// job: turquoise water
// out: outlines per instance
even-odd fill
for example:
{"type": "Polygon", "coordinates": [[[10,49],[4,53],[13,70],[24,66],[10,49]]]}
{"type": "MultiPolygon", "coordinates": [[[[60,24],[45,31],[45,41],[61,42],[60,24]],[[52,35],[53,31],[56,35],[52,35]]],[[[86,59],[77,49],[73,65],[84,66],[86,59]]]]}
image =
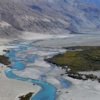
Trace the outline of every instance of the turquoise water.
{"type": "Polygon", "coordinates": [[[59,80],[62,87],[64,88],[68,88],[73,84],[71,82],[62,78],[59,78],[61,79],[57,79],[59,80]]]}
{"type": "MultiPolygon", "coordinates": [[[[34,97],[33,95],[31,100],[56,100],[56,95],[57,97],[56,92],[57,91],[56,87],[51,84],[42,80],[46,79],[44,78],[46,77],[45,74],[41,75],[41,80],[37,80],[29,78],[25,78],[17,75],[13,73],[14,70],[21,71],[25,70],[26,66],[26,64],[34,63],[35,61],[38,57],[36,54],[32,54],[33,51],[28,48],[31,48],[32,50],[32,45],[28,44],[30,45],[22,45],[22,44],[20,45],[16,48],[11,49],[9,53],[6,54],[6,57],[7,55],[10,59],[11,63],[11,67],[9,69],[5,70],[5,73],[7,77],[11,79],[15,79],[17,80],[30,82],[30,83],[38,85],[42,88],[41,89],[34,97]]],[[[59,80],[64,88],[68,88],[70,85],[70,84],[66,79],[66,81],[63,79],[59,79],[59,80]]]]}
{"type": "Polygon", "coordinates": [[[5,71],[6,76],[9,78],[23,81],[31,82],[31,83],[39,85],[39,86],[43,88],[33,97],[32,96],[32,100],[56,100],[56,88],[52,85],[46,82],[44,82],[39,80],[35,80],[33,79],[20,77],[16,75],[12,72],[14,70],[11,69],[9,69],[5,71]]]}
{"type": "Polygon", "coordinates": [[[56,100],[56,88],[52,85],[48,83],[41,80],[36,80],[28,78],[24,78],[16,75],[16,74],[13,73],[13,70],[24,70],[25,68],[25,63],[27,62],[28,63],[33,62],[34,64],[34,60],[38,57],[36,55],[32,55],[25,57],[25,62],[22,60],[21,62],[21,57],[18,58],[17,55],[20,51],[22,52],[23,50],[23,52],[28,49],[25,47],[20,46],[22,47],[20,47],[19,45],[19,49],[14,48],[16,49],[11,49],[9,53],[6,55],[10,58],[12,65],[11,63],[11,68],[6,70],[5,73],[8,78],[19,80],[24,81],[31,82],[32,84],[36,84],[40,86],[42,88],[33,98],[32,96],[32,100],[56,100]]]}

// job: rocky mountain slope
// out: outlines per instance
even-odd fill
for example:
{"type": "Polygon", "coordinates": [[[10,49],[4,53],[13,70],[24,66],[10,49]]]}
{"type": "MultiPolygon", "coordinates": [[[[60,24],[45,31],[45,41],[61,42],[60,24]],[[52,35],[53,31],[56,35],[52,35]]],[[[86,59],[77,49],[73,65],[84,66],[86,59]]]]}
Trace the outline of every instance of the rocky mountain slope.
{"type": "Polygon", "coordinates": [[[6,37],[6,36],[10,37],[14,37],[19,35],[24,31],[29,31],[37,33],[48,33],[53,34],[74,33],[88,33],[92,34],[93,33],[95,34],[100,32],[100,22],[99,24],[100,18],[100,7],[99,9],[100,0],[0,0],[0,37],[6,37]]]}

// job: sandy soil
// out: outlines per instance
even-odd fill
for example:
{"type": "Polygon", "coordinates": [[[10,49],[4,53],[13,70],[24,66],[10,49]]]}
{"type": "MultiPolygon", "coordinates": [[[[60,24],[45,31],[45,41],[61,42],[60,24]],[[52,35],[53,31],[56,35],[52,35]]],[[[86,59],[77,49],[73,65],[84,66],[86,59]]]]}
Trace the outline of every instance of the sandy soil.
{"type": "Polygon", "coordinates": [[[90,81],[92,80],[84,81],[70,78],[65,75],[64,77],[66,77],[64,78],[72,82],[72,86],[68,89],[61,89],[59,93],[58,99],[56,100],[100,100],[100,83],[99,83],[96,81],[90,81]]]}
{"type": "Polygon", "coordinates": [[[5,73],[4,75],[4,71],[2,68],[2,71],[0,73],[0,100],[20,100],[16,97],[23,95],[24,95],[30,92],[34,92],[36,94],[40,89],[41,88],[35,85],[34,87],[31,83],[19,81],[6,78],[5,73]]]}
{"type": "Polygon", "coordinates": [[[60,48],[62,47],[77,46],[100,46],[100,35],[94,35],[96,34],[88,35],[90,34],[86,35],[74,35],[76,36],[70,35],[72,36],[68,35],[68,37],[64,38],[53,39],[49,40],[51,39],[47,40],[44,40],[36,43],[35,45],[36,45],[44,47],[60,48]]]}
{"type": "MultiPolygon", "coordinates": [[[[87,80],[89,81],[83,81],[77,80],[70,78],[65,75],[65,76],[62,77],[72,82],[72,86],[68,89],[60,88],[59,92],[58,93],[59,96],[58,96],[57,100],[99,100],[100,98],[100,83],[96,82],[97,81],[93,81],[87,80]]],[[[21,95],[27,94],[29,92],[33,92],[37,93],[37,90],[38,92],[40,88],[37,86],[32,86],[32,84],[25,82],[15,80],[11,80],[5,77],[3,69],[0,74],[0,100],[14,100],[16,98],[15,100],[18,100],[16,97],[20,96],[21,95]]],[[[46,36],[45,39],[47,39],[36,43],[35,45],[41,46],[44,47],[52,47],[56,48],[61,47],[73,46],[80,45],[100,45],[100,35],[87,35],[83,36],[79,36],[64,38],[55,39],[47,40],[52,37],[46,36]]],[[[52,83],[54,83],[54,85],[58,87],[59,85],[59,81],[57,80],[55,80],[54,76],[59,76],[60,71],[62,71],[62,69],[57,70],[59,71],[50,72],[49,75],[47,82],[48,81],[52,83]]],[[[32,70],[26,70],[26,71],[22,73],[17,73],[19,74],[23,74],[25,77],[25,75],[29,77],[29,76],[33,78],[39,75],[40,71],[37,70],[40,70],[36,68],[34,71],[38,73],[35,73],[33,77],[32,75],[34,73],[32,71],[32,74],[30,73],[32,70]]],[[[42,64],[46,66],[48,65],[44,62],[41,62],[41,58],[40,61],[35,62],[35,66],[40,66],[37,64],[42,64]],[[39,63],[40,62],[42,63],[39,63]]],[[[44,36],[38,35],[35,37],[32,35],[34,38],[39,37],[36,39],[44,39],[44,36]]],[[[48,55],[48,53],[46,54],[43,52],[39,51],[40,54],[43,54],[40,56],[47,55],[48,55]]],[[[7,48],[2,46],[0,50],[1,51],[5,48],[7,48]]],[[[28,39],[29,40],[31,40],[30,36],[28,39]]],[[[48,67],[47,69],[49,69],[49,65],[48,67]]],[[[45,70],[46,68],[46,67],[44,68],[45,70]]],[[[1,53],[2,55],[2,52],[1,53]]]]}

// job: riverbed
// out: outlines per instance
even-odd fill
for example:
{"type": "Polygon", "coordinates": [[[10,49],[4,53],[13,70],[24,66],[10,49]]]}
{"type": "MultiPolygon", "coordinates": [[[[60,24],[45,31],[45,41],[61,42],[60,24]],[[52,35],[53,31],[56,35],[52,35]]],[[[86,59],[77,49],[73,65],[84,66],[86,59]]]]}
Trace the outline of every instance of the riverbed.
{"type": "Polygon", "coordinates": [[[58,75],[54,76],[51,72],[58,70],[59,73],[60,71],[60,69],[53,65],[48,64],[49,67],[46,67],[45,65],[45,69],[41,69],[43,68],[45,64],[43,66],[42,64],[38,66],[36,64],[36,61],[40,61],[40,63],[47,63],[44,61],[44,57],[53,55],[65,51],[60,49],[43,48],[36,46],[34,46],[34,42],[32,41],[28,43],[24,42],[20,42],[17,44],[15,43],[11,45],[15,45],[15,48],[10,49],[10,51],[5,55],[8,56],[11,62],[11,65],[9,69],[5,70],[5,72],[6,76],[10,79],[14,79],[16,80],[23,81],[38,85],[41,89],[40,90],[36,95],[32,96],[31,100],[57,100],[57,89],[58,87],[63,88],[69,88],[71,84],[69,81],[62,78],[60,72],[58,75]],[[30,76],[25,75],[27,76],[21,75],[26,73],[24,71],[28,72],[30,67],[31,68],[34,71],[36,76],[38,74],[38,77],[32,77],[34,73],[30,73],[30,75],[28,74],[30,76]],[[39,71],[39,73],[36,73],[35,70],[39,71]],[[40,54],[37,52],[41,52],[40,54]],[[44,55],[41,53],[45,53],[44,55]],[[58,85],[56,88],[56,84],[58,85]],[[58,83],[55,82],[57,81],[58,83]],[[37,68],[35,67],[37,66],[37,68]],[[54,80],[54,84],[53,82],[54,80]],[[43,55],[40,55],[41,54],[43,55]],[[50,74],[52,75],[49,75],[50,74]]]}
{"type": "MultiPolygon", "coordinates": [[[[89,100],[99,100],[100,96],[100,84],[97,82],[93,82],[89,80],[87,81],[74,80],[74,79],[68,77],[65,73],[66,73],[64,69],[62,69],[59,67],[48,63],[44,61],[44,58],[53,57],[51,56],[55,55],[59,53],[62,53],[66,51],[65,49],[62,49],[62,47],[74,46],[78,46],[89,45],[93,46],[95,45],[100,46],[100,35],[77,35],[73,36],[65,38],[61,38],[55,39],[56,38],[50,39],[32,41],[34,40],[16,40],[7,44],[9,49],[11,51],[7,54],[6,54],[10,59],[12,63],[11,64],[10,68],[5,69],[5,73],[9,80],[9,83],[7,84],[15,84],[16,83],[15,87],[20,85],[18,82],[22,82],[19,91],[14,88],[13,89],[13,94],[10,90],[6,96],[8,97],[2,98],[2,96],[1,97],[2,100],[6,100],[5,98],[8,98],[7,100],[13,100],[16,98],[17,98],[16,100],[18,100],[18,99],[19,96],[24,95],[26,94],[25,89],[21,89],[21,86],[22,88],[25,87],[26,86],[27,87],[26,91],[33,92],[30,90],[36,90],[35,94],[33,94],[32,99],[33,100],[66,100],[66,98],[69,100],[84,100],[82,99],[89,100]],[[15,97],[14,99],[11,99],[10,96],[7,96],[8,94],[12,94],[13,95],[12,97],[16,96],[15,97]],[[28,84],[24,86],[25,83],[29,84],[29,87],[32,88],[28,90],[28,84]],[[38,92],[37,90],[33,87],[37,87],[37,86],[39,87],[38,92]],[[90,95],[91,95],[91,97],[87,96],[90,95]],[[10,49],[9,47],[10,45],[11,47],[10,49]],[[14,82],[10,81],[13,80],[14,82]],[[23,87],[22,87],[22,83],[23,84],[23,87]],[[49,86],[49,91],[48,89],[49,86]]],[[[12,88],[11,85],[10,86],[9,88],[12,88]]]]}

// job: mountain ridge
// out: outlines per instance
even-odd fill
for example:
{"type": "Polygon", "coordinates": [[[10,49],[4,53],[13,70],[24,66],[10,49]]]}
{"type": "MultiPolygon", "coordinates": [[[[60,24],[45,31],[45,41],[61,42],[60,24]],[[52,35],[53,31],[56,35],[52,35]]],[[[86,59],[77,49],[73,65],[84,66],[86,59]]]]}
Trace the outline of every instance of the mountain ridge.
{"type": "Polygon", "coordinates": [[[100,22],[99,24],[100,18],[100,8],[98,5],[99,2],[95,2],[100,0],[92,0],[90,3],[90,0],[4,0],[0,0],[0,23],[3,24],[2,22],[6,22],[5,23],[10,25],[6,26],[8,25],[1,27],[0,25],[0,36],[6,37],[7,35],[8,37],[10,36],[14,37],[21,34],[21,32],[26,31],[28,31],[37,33],[54,34],[61,34],[65,33],[78,34],[82,33],[89,34],[93,34],[100,33],[100,22]]]}

